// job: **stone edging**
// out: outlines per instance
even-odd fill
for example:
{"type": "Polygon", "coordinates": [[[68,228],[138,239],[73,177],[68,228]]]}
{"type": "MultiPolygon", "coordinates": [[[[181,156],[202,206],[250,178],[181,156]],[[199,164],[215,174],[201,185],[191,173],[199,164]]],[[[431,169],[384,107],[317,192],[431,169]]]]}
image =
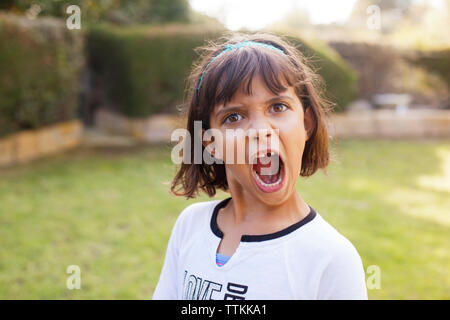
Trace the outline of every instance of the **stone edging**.
{"type": "Polygon", "coordinates": [[[79,145],[81,141],[83,129],[83,125],[79,120],[75,120],[49,126],[36,130],[26,130],[0,139],[0,166],[7,166],[26,162],[65,150],[73,148],[79,145]]]}

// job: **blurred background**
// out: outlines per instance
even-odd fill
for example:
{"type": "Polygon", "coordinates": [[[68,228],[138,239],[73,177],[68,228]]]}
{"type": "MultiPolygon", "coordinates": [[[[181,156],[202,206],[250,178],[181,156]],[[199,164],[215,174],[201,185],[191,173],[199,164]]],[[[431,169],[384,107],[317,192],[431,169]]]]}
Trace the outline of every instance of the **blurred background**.
{"type": "MultiPolygon", "coordinates": [[[[329,119],[332,159],[327,176],[321,171],[309,178],[299,178],[297,189],[302,197],[356,246],[366,267],[369,299],[450,299],[450,0],[346,0],[342,1],[248,0],[102,0],[46,0],[40,1],[2,0],[0,9],[0,299],[150,299],[158,279],[171,229],[180,211],[193,202],[211,200],[204,195],[190,201],[169,194],[170,182],[177,170],[171,159],[171,132],[185,124],[179,112],[185,93],[186,77],[197,54],[195,48],[232,30],[244,32],[267,31],[283,35],[296,44],[325,81],[325,96],[336,105],[329,119]],[[79,268],[81,289],[71,289],[72,264],[79,268]],[[370,265],[380,272],[372,275],[370,265]]],[[[226,198],[227,194],[219,192],[214,199],[226,198]]]]}

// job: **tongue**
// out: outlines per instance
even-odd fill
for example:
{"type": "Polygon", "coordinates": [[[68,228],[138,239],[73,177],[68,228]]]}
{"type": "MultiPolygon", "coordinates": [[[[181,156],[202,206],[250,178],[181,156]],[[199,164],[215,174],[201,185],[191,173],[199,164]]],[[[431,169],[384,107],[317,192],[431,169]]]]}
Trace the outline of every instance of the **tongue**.
{"type": "Polygon", "coordinates": [[[279,178],[280,168],[279,169],[276,173],[271,175],[267,174],[267,173],[271,171],[269,169],[271,166],[271,162],[265,163],[261,163],[259,158],[258,157],[257,162],[257,163],[253,165],[253,168],[263,182],[267,184],[271,184],[276,182],[279,178]],[[263,168],[267,168],[264,171],[263,170],[262,172],[263,168]],[[263,174],[261,173],[265,173],[266,174],[263,174]]]}

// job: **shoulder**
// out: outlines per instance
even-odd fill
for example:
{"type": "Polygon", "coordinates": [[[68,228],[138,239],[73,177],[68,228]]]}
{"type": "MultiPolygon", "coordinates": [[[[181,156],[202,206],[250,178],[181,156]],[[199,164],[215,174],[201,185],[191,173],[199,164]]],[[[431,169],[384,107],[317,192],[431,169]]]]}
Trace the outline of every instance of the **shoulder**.
{"type": "Polygon", "coordinates": [[[321,270],[320,275],[319,298],[332,299],[367,299],[367,293],[365,285],[365,274],[362,260],[355,246],[343,235],[339,232],[321,216],[317,215],[317,221],[316,229],[313,236],[315,245],[315,249],[323,258],[319,270],[321,270]]]}
{"type": "Polygon", "coordinates": [[[201,219],[207,218],[211,216],[212,212],[216,206],[218,204],[223,200],[218,199],[216,200],[204,201],[192,203],[190,204],[181,211],[177,220],[184,223],[189,220],[196,219],[196,220],[201,219]]]}
{"type": "Polygon", "coordinates": [[[173,228],[173,232],[180,233],[191,233],[199,229],[205,228],[205,226],[209,225],[210,219],[214,209],[222,200],[211,200],[209,201],[204,201],[192,203],[187,206],[182,210],[177,219],[173,228]]]}
{"type": "Polygon", "coordinates": [[[317,213],[307,233],[312,247],[316,252],[318,251],[324,254],[330,258],[335,257],[333,258],[344,256],[359,256],[359,255],[354,245],[343,235],[330,224],[318,213],[317,213]]]}
{"type": "Polygon", "coordinates": [[[350,269],[359,271],[363,270],[361,257],[353,244],[330,224],[317,212],[315,218],[309,223],[302,227],[304,232],[299,232],[288,245],[290,258],[295,265],[299,265],[305,257],[314,261],[315,269],[319,274],[327,270],[339,270],[350,269]]]}

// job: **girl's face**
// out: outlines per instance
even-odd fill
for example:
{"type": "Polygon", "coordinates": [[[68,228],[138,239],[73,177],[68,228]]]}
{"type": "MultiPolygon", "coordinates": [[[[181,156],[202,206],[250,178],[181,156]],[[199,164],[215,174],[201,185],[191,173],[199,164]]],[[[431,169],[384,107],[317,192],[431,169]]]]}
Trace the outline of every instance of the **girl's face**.
{"type": "Polygon", "coordinates": [[[252,95],[247,95],[239,89],[227,105],[216,105],[210,117],[210,128],[219,130],[222,134],[223,144],[220,157],[216,151],[215,156],[224,160],[228,184],[231,192],[237,192],[246,197],[255,198],[270,205],[280,204],[288,199],[295,190],[296,183],[300,174],[303,153],[308,134],[312,124],[310,110],[304,115],[303,107],[295,92],[294,88],[290,87],[276,96],[267,88],[259,75],[252,79],[252,95]],[[245,149],[245,162],[239,161],[237,154],[245,149]],[[234,156],[226,150],[227,146],[234,150],[234,156]],[[270,152],[276,153],[269,157],[262,157],[270,152]]]}

